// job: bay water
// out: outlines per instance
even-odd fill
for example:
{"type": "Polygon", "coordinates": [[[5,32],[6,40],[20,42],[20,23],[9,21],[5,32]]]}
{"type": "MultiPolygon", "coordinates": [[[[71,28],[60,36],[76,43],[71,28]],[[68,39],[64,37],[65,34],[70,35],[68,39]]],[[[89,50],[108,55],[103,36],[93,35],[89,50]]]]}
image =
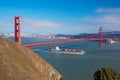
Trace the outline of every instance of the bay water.
{"type": "MultiPolygon", "coordinates": [[[[120,72],[120,42],[112,44],[105,44],[101,46],[98,45],[98,42],[77,42],[73,43],[68,43],[55,45],[51,45],[35,47],[29,48],[34,51],[48,62],[58,71],[62,74],[65,79],[66,80],[93,80],[93,73],[97,70],[102,67],[109,67],[120,72]],[[87,52],[83,55],[72,55],[60,54],[50,53],[49,50],[52,47],[56,47],[54,46],[59,46],[60,48],[77,49],[81,49],[86,51],[87,52]]],[[[56,41],[54,40],[48,39],[30,38],[23,38],[23,44],[36,43],[51,41],[56,41]]]]}

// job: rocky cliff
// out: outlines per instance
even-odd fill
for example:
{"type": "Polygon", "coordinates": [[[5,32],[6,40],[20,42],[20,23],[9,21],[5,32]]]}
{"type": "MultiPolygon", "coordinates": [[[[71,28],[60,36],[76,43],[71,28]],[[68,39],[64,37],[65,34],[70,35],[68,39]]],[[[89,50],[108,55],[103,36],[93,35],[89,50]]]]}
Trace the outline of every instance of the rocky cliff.
{"type": "Polygon", "coordinates": [[[0,80],[60,80],[61,76],[52,66],[39,56],[35,53],[27,48],[24,47],[12,41],[6,40],[8,39],[2,38],[0,35],[0,80]]]}

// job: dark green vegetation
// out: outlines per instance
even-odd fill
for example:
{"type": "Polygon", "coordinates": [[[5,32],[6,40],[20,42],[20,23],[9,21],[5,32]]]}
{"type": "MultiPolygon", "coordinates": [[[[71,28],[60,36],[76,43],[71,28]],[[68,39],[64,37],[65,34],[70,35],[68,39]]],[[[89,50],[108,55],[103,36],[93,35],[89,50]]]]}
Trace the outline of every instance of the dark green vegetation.
{"type": "Polygon", "coordinates": [[[0,80],[60,80],[58,79],[62,76],[57,71],[44,60],[42,58],[32,51],[12,41],[6,40],[8,39],[2,38],[0,35],[0,80]]]}
{"type": "Polygon", "coordinates": [[[120,73],[116,72],[118,71],[113,70],[110,68],[102,68],[100,69],[96,71],[95,70],[94,76],[94,80],[120,80],[120,73]]]}

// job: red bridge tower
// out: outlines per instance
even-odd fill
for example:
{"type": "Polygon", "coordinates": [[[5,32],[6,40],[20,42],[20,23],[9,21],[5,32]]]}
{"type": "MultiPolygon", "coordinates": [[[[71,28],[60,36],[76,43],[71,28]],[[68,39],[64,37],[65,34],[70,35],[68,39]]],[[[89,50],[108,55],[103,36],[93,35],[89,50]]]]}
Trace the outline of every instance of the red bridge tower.
{"type": "Polygon", "coordinates": [[[16,17],[16,15],[14,18],[15,22],[14,26],[15,32],[14,36],[15,34],[14,41],[15,41],[19,44],[21,45],[21,37],[20,24],[20,16],[16,17]]]}
{"type": "Polygon", "coordinates": [[[102,45],[102,27],[99,27],[99,39],[100,37],[99,45],[102,45]]]}

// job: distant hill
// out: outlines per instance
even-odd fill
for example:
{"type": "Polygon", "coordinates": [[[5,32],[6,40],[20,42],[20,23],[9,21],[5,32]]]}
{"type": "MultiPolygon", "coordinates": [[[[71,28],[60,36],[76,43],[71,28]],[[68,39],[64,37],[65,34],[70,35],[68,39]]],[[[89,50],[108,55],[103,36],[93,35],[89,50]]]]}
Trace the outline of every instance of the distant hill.
{"type": "MultiPolygon", "coordinates": [[[[98,37],[98,33],[82,33],[80,34],[69,35],[65,34],[58,34],[55,36],[62,37],[70,37],[68,38],[73,39],[86,38],[94,38],[98,37]]],[[[108,32],[103,32],[103,37],[116,38],[120,38],[120,31],[112,31],[108,32]]]]}
{"type": "Polygon", "coordinates": [[[109,32],[104,32],[104,34],[120,34],[120,31],[111,31],[109,32]]]}
{"type": "Polygon", "coordinates": [[[0,80],[60,80],[60,76],[61,77],[60,73],[55,70],[52,66],[39,56],[37,54],[30,50],[12,41],[10,41],[0,36],[0,80]]]}

